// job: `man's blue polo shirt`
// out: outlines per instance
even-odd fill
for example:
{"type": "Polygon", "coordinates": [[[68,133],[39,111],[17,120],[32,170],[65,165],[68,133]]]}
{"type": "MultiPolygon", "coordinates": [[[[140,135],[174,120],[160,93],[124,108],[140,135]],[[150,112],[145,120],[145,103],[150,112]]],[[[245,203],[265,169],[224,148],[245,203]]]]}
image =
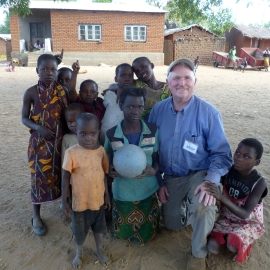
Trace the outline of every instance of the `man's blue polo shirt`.
{"type": "Polygon", "coordinates": [[[221,176],[225,175],[232,164],[232,158],[230,146],[224,132],[221,115],[214,106],[194,95],[193,95],[190,101],[181,111],[177,112],[174,109],[172,97],[160,102],[154,106],[150,114],[149,121],[155,124],[159,130],[159,142],[160,146],[159,155],[159,166],[161,171],[169,175],[186,176],[188,173],[201,170],[208,170],[205,179],[218,184],[221,176]],[[190,142],[198,146],[197,151],[195,154],[183,149],[185,142],[190,142]]]}

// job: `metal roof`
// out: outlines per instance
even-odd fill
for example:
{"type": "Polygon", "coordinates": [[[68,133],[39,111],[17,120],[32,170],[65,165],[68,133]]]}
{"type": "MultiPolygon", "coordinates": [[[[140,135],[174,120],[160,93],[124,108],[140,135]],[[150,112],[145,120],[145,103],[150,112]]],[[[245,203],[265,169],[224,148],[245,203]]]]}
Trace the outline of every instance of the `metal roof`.
{"type": "Polygon", "coordinates": [[[72,10],[76,10],[99,11],[111,11],[134,12],[157,13],[167,13],[167,11],[158,8],[150,5],[144,2],[131,1],[131,4],[123,3],[92,3],[92,1],[88,1],[66,2],[43,1],[42,1],[31,1],[29,5],[30,9],[53,9],[72,10]]]}
{"type": "Polygon", "coordinates": [[[239,24],[235,24],[234,28],[241,32],[243,35],[251,38],[264,39],[270,39],[270,29],[260,27],[250,26],[243,25],[239,24]]]}
{"type": "Polygon", "coordinates": [[[185,27],[172,29],[165,30],[164,35],[165,36],[166,36],[176,33],[191,29],[194,27],[196,27],[200,29],[202,31],[208,32],[209,33],[215,36],[217,36],[216,34],[208,30],[202,26],[198,24],[193,24],[185,27]]]}
{"type": "Polygon", "coordinates": [[[11,40],[11,34],[0,34],[0,38],[6,41],[9,40],[11,40]]]}

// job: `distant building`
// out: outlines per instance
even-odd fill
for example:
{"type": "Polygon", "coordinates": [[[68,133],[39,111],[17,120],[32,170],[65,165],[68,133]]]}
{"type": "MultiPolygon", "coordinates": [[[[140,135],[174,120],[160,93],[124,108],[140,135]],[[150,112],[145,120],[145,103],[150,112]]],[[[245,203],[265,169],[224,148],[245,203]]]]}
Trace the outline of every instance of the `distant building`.
{"type": "MultiPolygon", "coordinates": [[[[13,53],[20,53],[20,40],[24,39],[27,45],[30,41],[34,44],[38,39],[43,45],[45,38],[52,38],[52,46],[54,53],[59,53],[63,47],[64,51],[64,63],[69,64],[78,59],[82,65],[96,65],[100,63],[112,64],[116,65],[125,62],[131,63],[134,58],[141,56],[147,56],[157,65],[164,65],[164,60],[163,47],[164,23],[165,11],[143,3],[134,1],[133,5],[110,3],[93,3],[90,1],[66,2],[40,1],[30,1],[30,9],[32,14],[24,17],[15,15],[11,17],[11,22],[10,26],[12,37],[12,43],[13,53]]],[[[32,66],[36,64],[37,53],[29,53],[28,64],[32,66]]]]}
{"type": "Polygon", "coordinates": [[[212,55],[213,51],[225,51],[225,38],[217,36],[217,35],[206,29],[202,26],[198,24],[194,24],[181,28],[177,28],[173,29],[165,30],[164,35],[164,62],[167,66],[173,61],[177,59],[182,57],[189,58],[193,60],[199,55],[201,64],[212,64],[212,55]]]}
{"type": "Polygon", "coordinates": [[[266,47],[270,47],[270,29],[258,27],[248,26],[237,24],[235,24],[233,28],[225,33],[226,39],[226,46],[227,52],[232,46],[236,45],[237,55],[240,55],[240,51],[242,47],[260,48],[260,49],[265,51],[266,47]]]}
{"type": "Polygon", "coordinates": [[[11,34],[0,34],[0,55],[6,55],[6,57],[7,61],[11,61],[11,53],[12,49],[11,44],[11,34]]]}

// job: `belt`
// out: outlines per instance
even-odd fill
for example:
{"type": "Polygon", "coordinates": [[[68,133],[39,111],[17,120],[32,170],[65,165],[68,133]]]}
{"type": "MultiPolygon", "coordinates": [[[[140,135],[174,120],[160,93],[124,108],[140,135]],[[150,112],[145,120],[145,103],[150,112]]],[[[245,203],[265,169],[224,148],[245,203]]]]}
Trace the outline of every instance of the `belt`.
{"type": "Polygon", "coordinates": [[[166,174],[164,174],[164,176],[174,178],[178,178],[182,176],[175,174],[170,175],[166,174]]]}

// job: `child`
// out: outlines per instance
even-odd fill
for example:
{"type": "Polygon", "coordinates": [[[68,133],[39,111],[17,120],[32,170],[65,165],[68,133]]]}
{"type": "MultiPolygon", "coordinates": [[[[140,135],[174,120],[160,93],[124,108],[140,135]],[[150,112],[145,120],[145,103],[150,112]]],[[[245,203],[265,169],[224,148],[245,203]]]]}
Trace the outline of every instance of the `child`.
{"type": "Polygon", "coordinates": [[[9,65],[10,66],[6,69],[5,70],[5,71],[10,72],[15,72],[15,67],[14,63],[11,62],[9,65]]]}
{"type": "Polygon", "coordinates": [[[238,67],[238,68],[241,72],[241,69],[244,74],[244,71],[246,68],[248,64],[246,58],[247,57],[244,57],[242,62],[241,63],[238,67]]]}
{"type": "Polygon", "coordinates": [[[153,239],[158,231],[159,225],[159,218],[160,214],[157,199],[155,193],[159,187],[156,175],[159,169],[158,158],[158,153],[159,147],[157,126],[140,120],[144,110],[145,96],[145,90],[131,86],[123,89],[120,98],[120,107],[124,115],[124,120],[116,126],[107,131],[106,135],[104,148],[109,156],[110,162],[112,162],[115,151],[125,144],[133,144],[139,146],[145,152],[147,159],[147,166],[142,174],[134,178],[129,178],[121,177],[114,169],[112,165],[110,167],[110,176],[114,178],[113,192],[112,223],[112,230],[115,236],[119,238],[138,243],[145,243],[153,239]]]}
{"type": "Polygon", "coordinates": [[[143,114],[143,119],[147,121],[151,110],[156,103],[170,96],[170,91],[168,86],[166,83],[162,82],[156,80],[153,70],[154,68],[154,64],[150,62],[150,60],[146,57],[139,57],[134,60],[132,64],[132,68],[138,79],[134,81],[134,86],[146,89],[147,93],[147,99],[145,105],[145,111],[143,114]]]}
{"type": "Polygon", "coordinates": [[[196,73],[197,70],[199,65],[200,60],[200,56],[197,56],[194,61],[194,72],[196,73]]]}
{"type": "Polygon", "coordinates": [[[57,72],[57,82],[62,85],[62,86],[67,88],[68,90],[70,89],[70,85],[72,74],[72,70],[70,68],[66,67],[64,67],[60,68],[57,72]]]}
{"type": "Polygon", "coordinates": [[[263,147],[258,140],[252,138],[248,138],[241,141],[234,154],[234,164],[227,175],[222,178],[223,192],[221,193],[218,187],[214,184],[208,184],[209,189],[208,192],[221,202],[220,215],[216,221],[208,243],[208,248],[210,252],[218,254],[220,245],[226,243],[229,250],[237,253],[235,260],[243,263],[249,255],[253,241],[261,237],[264,232],[263,217],[263,205],[262,200],[267,194],[267,182],[253,167],[259,165],[261,157],[263,153],[263,147]]]}
{"type": "Polygon", "coordinates": [[[66,93],[61,86],[56,82],[57,68],[57,60],[53,55],[47,54],[43,54],[38,57],[36,70],[39,77],[38,83],[26,90],[23,98],[22,117],[23,124],[30,128],[31,133],[28,150],[28,162],[31,173],[31,197],[34,211],[32,221],[32,227],[35,234],[40,236],[45,234],[47,229],[40,216],[40,208],[41,204],[53,201],[61,197],[61,150],[62,138],[64,134],[64,129],[62,123],[62,115],[67,103],[66,93]]]}
{"type": "Polygon", "coordinates": [[[93,114],[97,116],[98,117],[100,126],[105,113],[106,108],[104,107],[102,98],[98,97],[98,86],[96,82],[92,80],[86,80],[81,83],[80,88],[79,96],[77,95],[76,88],[76,83],[77,75],[79,72],[80,67],[79,64],[78,59],[72,66],[73,72],[71,80],[69,95],[71,104],[72,103],[77,103],[81,104],[85,111],[93,114]]]}
{"type": "Polygon", "coordinates": [[[67,216],[71,215],[73,235],[75,236],[76,248],[76,256],[71,264],[75,268],[81,268],[82,262],[83,244],[91,226],[94,235],[97,251],[97,255],[102,265],[109,265],[110,259],[103,253],[102,240],[102,235],[106,230],[106,225],[104,211],[104,198],[106,207],[110,208],[110,199],[108,194],[107,183],[105,174],[107,174],[109,169],[109,164],[107,156],[102,146],[98,145],[99,129],[99,123],[98,119],[95,115],[88,113],[81,113],[76,120],[76,132],[78,144],[73,146],[66,150],[63,165],[62,188],[63,193],[62,198],[62,207],[67,216]],[[72,212],[67,202],[70,181],[72,185],[72,212]]]}
{"type": "Polygon", "coordinates": [[[65,118],[69,132],[63,136],[61,154],[62,163],[63,165],[64,154],[65,156],[65,151],[72,146],[77,144],[76,129],[76,119],[80,114],[84,112],[84,110],[82,106],[80,104],[76,103],[69,104],[65,111],[65,118]]]}
{"type": "Polygon", "coordinates": [[[117,66],[115,72],[115,82],[117,83],[115,91],[106,91],[104,98],[103,104],[106,108],[106,112],[105,112],[101,127],[100,141],[102,145],[104,144],[106,131],[111,128],[118,124],[119,122],[123,120],[123,113],[120,109],[119,105],[117,102],[117,92],[119,88],[123,89],[123,88],[127,86],[131,86],[133,82],[133,72],[132,68],[129,64],[125,63],[124,63],[117,66]]]}

